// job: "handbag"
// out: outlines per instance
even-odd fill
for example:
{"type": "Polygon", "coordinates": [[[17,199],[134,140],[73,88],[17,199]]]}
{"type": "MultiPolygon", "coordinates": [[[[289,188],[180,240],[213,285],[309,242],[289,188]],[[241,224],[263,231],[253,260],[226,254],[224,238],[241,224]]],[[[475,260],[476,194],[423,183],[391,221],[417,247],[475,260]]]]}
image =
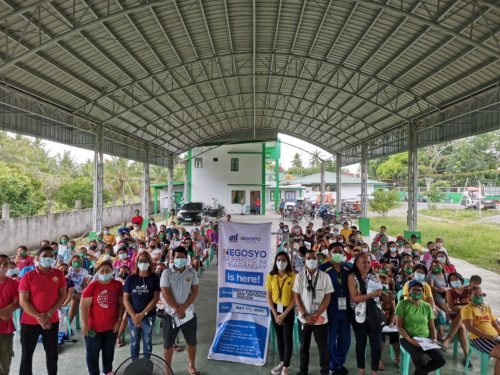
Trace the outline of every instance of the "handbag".
{"type": "MultiPolygon", "coordinates": [[[[366,301],[366,312],[367,322],[370,330],[377,331],[381,331],[385,324],[385,315],[383,311],[372,297],[366,301]]],[[[367,294],[365,281],[360,277],[356,275],[360,289],[361,294],[367,294]]]]}

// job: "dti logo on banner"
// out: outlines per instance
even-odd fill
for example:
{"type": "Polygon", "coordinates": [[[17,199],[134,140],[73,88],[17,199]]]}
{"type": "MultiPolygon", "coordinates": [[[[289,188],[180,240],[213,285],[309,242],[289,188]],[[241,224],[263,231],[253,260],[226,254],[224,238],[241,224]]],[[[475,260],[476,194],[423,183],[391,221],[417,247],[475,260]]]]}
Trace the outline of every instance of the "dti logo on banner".
{"type": "Polygon", "coordinates": [[[266,361],[270,319],[270,313],[267,301],[265,286],[265,279],[270,270],[271,264],[270,254],[271,244],[271,223],[259,224],[252,224],[232,222],[221,222],[219,228],[220,248],[224,250],[219,252],[217,320],[217,330],[207,358],[211,359],[243,363],[263,366],[266,361]]]}

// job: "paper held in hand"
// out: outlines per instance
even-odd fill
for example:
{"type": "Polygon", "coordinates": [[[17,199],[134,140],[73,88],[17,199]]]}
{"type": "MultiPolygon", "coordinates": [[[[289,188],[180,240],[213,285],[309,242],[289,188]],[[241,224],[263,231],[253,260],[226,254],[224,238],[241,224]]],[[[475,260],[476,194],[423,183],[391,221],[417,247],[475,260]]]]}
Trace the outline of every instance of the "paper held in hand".
{"type": "Polygon", "coordinates": [[[188,309],[185,313],[185,317],[182,319],[181,319],[176,315],[173,317],[174,321],[175,327],[179,327],[189,321],[194,318],[194,312],[188,309]]]}
{"type": "Polygon", "coordinates": [[[396,326],[387,326],[387,325],[383,327],[382,332],[385,333],[389,333],[398,332],[398,330],[396,326]]]}
{"type": "Polygon", "coordinates": [[[415,337],[414,336],[414,340],[416,340],[419,344],[422,349],[422,350],[426,351],[434,349],[440,349],[441,347],[430,339],[431,338],[415,337]]]}

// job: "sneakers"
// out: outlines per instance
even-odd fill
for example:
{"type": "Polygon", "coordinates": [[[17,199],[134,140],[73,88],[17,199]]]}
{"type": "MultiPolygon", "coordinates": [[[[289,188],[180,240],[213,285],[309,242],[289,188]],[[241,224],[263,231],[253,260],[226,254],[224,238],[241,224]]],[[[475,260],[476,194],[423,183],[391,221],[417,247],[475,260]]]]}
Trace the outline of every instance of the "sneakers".
{"type": "Polygon", "coordinates": [[[280,363],[280,364],[274,367],[271,371],[272,374],[275,375],[280,375],[282,372],[283,366],[284,365],[280,363]]]}

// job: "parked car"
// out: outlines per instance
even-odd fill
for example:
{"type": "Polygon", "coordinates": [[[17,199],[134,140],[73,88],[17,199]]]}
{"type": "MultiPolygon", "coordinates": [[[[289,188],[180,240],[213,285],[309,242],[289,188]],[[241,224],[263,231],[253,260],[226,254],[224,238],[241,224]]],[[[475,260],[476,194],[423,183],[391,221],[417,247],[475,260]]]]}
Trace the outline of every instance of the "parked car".
{"type": "Polygon", "coordinates": [[[201,202],[189,202],[183,204],[177,214],[177,219],[179,223],[198,225],[200,225],[202,220],[203,213],[206,209],[206,205],[201,202]]]}

